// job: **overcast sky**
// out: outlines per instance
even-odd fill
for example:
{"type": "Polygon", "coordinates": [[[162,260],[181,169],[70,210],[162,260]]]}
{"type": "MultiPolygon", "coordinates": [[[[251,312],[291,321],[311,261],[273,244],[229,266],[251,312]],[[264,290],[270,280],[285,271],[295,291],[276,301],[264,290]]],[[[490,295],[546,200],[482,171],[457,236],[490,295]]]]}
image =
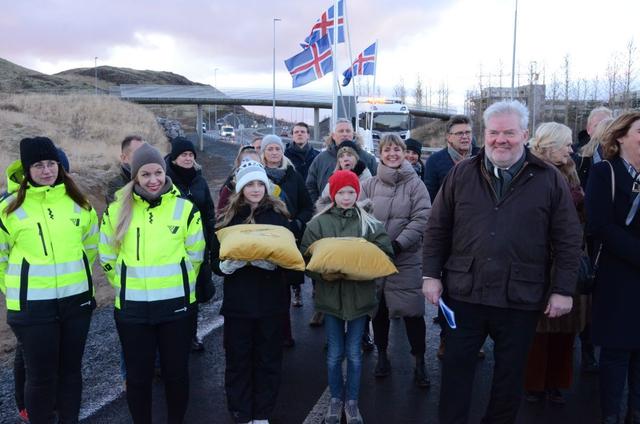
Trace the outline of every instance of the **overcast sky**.
{"type": "MultiPolygon", "coordinates": [[[[300,51],[299,45],[323,10],[332,4],[332,0],[247,0],[125,1],[29,0],[4,2],[0,16],[0,56],[17,64],[46,73],[55,73],[69,68],[93,66],[94,56],[98,56],[98,64],[175,72],[195,81],[212,84],[216,67],[218,87],[270,87],[272,77],[273,17],[281,18],[276,27],[276,78],[278,88],[290,88],[292,82],[282,61],[300,51]]],[[[493,85],[497,85],[500,62],[504,72],[503,85],[510,85],[514,0],[346,0],[353,56],[375,40],[379,40],[378,82],[384,95],[391,95],[393,86],[403,78],[410,92],[418,75],[435,89],[442,83],[449,84],[451,104],[461,110],[465,91],[478,86],[478,75],[494,74],[493,85]]],[[[627,43],[634,35],[636,45],[640,45],[640,0],[609,0],[605,2],[586,0],[519,0],[517,58],[523,74],[527,73],[530,61],[537,61],[539,70],[546,69],[548,81],[552,72],[559,72],[564,54],[570,54],[570,71],[573,79],[598,77],[603,81],[607,65],[616,52],[622,56],[627,43]]],[[[302,89],[331,92],[330,78],[308,84],[302,89]]],[[[349,66],[345,48],[340,48],[340,72],[349,66]]],[[[527,77],[523,75],[520,82],[527,83],[527,77]]]]}

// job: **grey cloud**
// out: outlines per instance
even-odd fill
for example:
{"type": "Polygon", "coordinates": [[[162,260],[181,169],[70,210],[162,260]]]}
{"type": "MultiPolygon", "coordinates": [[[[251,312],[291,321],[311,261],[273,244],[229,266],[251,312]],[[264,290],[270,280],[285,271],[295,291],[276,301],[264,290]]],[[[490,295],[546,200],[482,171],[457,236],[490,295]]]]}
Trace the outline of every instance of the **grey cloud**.
{"type": "MultiPolygon", "coordinates": [[[[138,46],[135,33],[159,33],[173,36],[180,47],[199,57],[211,57],[213,62],[223,62],[247,72],[266,71],[271,61],[272,37],[272,18],[276,16],[283,19],[277,25],[278,56],[287,57],[299,51],[299,45],[320,13],[333,2],[327,0],[299,1],[275,0],[271,1],[249,0],[232,1],[212,0],[191,0],[181,3],[165,0],[150,1],[116,0],[109,2],[91,0],[80,2],[72,0],[34,0],[26,2],[12,2],[3,8],[3,15],[0,19],[0,39],[9,40],[0,50],[0,56],[12,60],[34,61],[34,57],[46,61],[86,59],[95,55],[104,57],[106,50],[116,45],[138,46]]],[[[375,38],[383,40],[385,49],[402,43],[403,39],[425,29],[437,21],[439,12],[449,4],[443,0],[430,1],[422,0],[349,0],[348,7],[354,54],[375,38]]]]}

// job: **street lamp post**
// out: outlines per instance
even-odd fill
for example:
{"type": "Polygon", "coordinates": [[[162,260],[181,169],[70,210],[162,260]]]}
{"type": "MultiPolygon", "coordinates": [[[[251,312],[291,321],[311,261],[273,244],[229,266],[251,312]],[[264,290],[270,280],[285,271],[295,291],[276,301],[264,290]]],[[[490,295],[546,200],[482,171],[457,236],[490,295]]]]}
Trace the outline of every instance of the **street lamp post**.
{"type": "Polygon", "coordinates": [[[94,79],[95,91],[95,95],[99,94],[98,93],[97,76],[97,62],[98,56],[94,57],[94,79]]]}
{"type": "Polygon", "coordinates": [[[282,20],[279,18],[273,18],[273,85],[272,108],[272,134],[275,134],[276,118],[275,112],[276,102],[276,90],[275,69],[275,62],[276,40],[276,34],[275,32],[276,22],[282,20]]]}
{"type": "MultiPolygon", "coordinates": [[[[214,105],[214,119],[215,129],[217,132],[218,128],[218,120],[217,109],[217,105],[218,104],[214,105]]],[[[219,68],[215,68],[214,71],[214,85],[216,90],[218,90],[217,85],[217,72],[219,68]]]]}
{"type": "Polygon", "coordinates": [[[515,71],[516,51],[517,29],[517,18],[518,0],[515,0],[514,24],[513,41],[512,64],[511,87],[511,100],[514,100],[515,96],[515,71]]]}

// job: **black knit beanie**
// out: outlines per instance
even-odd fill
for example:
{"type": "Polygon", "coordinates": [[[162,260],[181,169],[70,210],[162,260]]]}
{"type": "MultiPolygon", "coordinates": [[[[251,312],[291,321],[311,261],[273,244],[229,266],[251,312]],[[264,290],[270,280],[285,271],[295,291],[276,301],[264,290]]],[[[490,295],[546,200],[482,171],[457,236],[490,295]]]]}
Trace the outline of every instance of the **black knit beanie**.
{"type": "Polygon", "coordinates": [[[31,138],[25,138],[20,141],[20,158],[25,174],[27,174],[31,166],[36,163],[45,160],[49,160],[59,162],[60,158],[57,150],[52,140],[46,137],[35,137],[31,138]]]}
{"type": "Polygon", "coordinates": [[[190,151],[194,154],[194,158],[197,157],[196,153],[196,149],[191,141],[184,137],[176,137],[171,141],[172,147],[170,157],[171,161],[175,161],[177,158],[179,156],[186,151],[190,151]]]}
{"type": "Polygon", "coordinates": [[[422,151],[422,144],[418,141],[414,139],[410,138],[405,140],[406,149],[415,152],[420,158],[422,151]]]}

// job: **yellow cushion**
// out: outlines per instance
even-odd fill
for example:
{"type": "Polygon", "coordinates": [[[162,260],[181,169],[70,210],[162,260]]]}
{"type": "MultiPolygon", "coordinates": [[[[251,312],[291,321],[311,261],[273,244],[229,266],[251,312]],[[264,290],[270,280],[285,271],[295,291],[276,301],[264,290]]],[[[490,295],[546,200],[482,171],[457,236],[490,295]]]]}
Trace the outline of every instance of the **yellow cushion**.
{"type": "Polygon", "coordinates": [[[220,260],[230,259],[247,261],[258,260],[267,260],[283,268],[301,271],[306,270],[303,258],[297,247],[293,233],[283,226],[260,224],[240,224],[221,229],[216,232],[220,245],[220,260]]]}
{"type": "Polygon", "coordinates": [[[305,251],[305,256],[311,255],[310,261],[307,265],[307,270],[321,274],[343,274],[347,280],[366,281],[387,276],[398,272],[394,264],[385,253],[374,244],[362,238],[348,237],[327,237],[316,241],[305,251]]]}

